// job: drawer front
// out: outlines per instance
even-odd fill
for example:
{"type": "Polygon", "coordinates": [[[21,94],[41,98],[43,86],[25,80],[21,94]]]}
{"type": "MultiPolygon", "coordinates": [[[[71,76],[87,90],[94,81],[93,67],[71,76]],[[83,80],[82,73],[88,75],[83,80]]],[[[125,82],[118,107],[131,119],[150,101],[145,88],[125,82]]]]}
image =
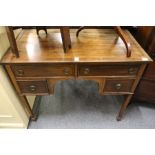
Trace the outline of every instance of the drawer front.
{"type": "Polygon", "coordinates": [[[82,76],[125,76],[136,75],[138,71],[139,67],[139,65],[80,65],[78,71],[79,71],[79,75],[82,76]]]}
{"type": "Polygon", "coordinates": [[[131,88],[133,84],[134,80],[130,79],[121,79],[123,80],[117,79],[107,79],[105,83],[104,92],[130,92],[131,90],[131,88]]]}
{"type": "Polygon", "coordinates": [[[21,93],[26,94],[48,94],[48,90],[46,81],[18,81],[18,84],[20,88],[21,92],[21,93]]]}
{"type": "Polygon", "coordinates": [[[63,64],[65,65],[61,64],[60,65],[58,64],[48,64],[50,65],[46,64],[39,65],[33,64],[35,65],[16,65],[12,66],[12,69],[16,77],[43,77],[60,76],[73,76],[75,73],[74,65],[68,64],[63,64]]]}

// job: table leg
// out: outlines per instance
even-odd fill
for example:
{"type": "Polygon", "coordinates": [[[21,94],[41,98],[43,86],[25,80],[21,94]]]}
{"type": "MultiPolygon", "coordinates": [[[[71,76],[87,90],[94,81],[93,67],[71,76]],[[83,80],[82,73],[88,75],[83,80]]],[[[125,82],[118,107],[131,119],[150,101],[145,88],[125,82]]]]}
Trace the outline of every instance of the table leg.
{"type": "Polygon", "coordinates": [[[12,51],[18,59],[19,56],[19,53],[17,45],[15,36],[13,31],[13,27],[9,26],[6,26],[6,30],[10,44],[11,50],[12,48],[12,51]]]}
{"type": "Polygon", "coordinates": [[[39,36],[39,32],[40,30],[44,30],[47,36],[47,30],[46,26],[36,26],[36,31],[38,36],[39,36]]]}
{"type": "Polygon", "coordinates": [[[63,47],[65,54],[69,49],[70,47],[71,49],[71,40],[69,31],[69,27],[68,26],[64,26],[60,28],[61,35],[62,39],[63,47]]]}
{"type": "Polygon", "coordinates": [[[81,31],[86,28],[86,26],[82,26],[77,30],[76,35],[76,37],[78,37],[80,32],[81,31]]]}
{"type": "Polygon", "coordinates": [[[116,119],[118,120],[116,121],[121,121],[122,118],[125,111],[127,107],[130,102],[131,98],[132,98],[133,94],[130,94],[126,96],[124,102],[121,107],[116,119]]]}
{"type": "MultiPolygon", "coordinates": [[[[128,95],[127,95],[125,99],[123,104],[122,105],[120,110],[117,116],[117,121],[120,121],[122,118],[123,114],[125,111],[132,98],[133,94],[130,94],[128,95]]],[[[135,93],[134,92],[137,86],[144,71],[146,67],[146,64],[142,64],[140,67],[139,71],[135,80],[134,84],[132,85],[131,92],[135,93]]]]}
{"type": "Polygon", "coordinates": [[[33,112],[25,95],[24,96],[18,95],[21,93],[20,90],[19,86],[18,85],[15,77],[10,65],[5,65],[5,68],[7,72],[12,83],[16,89],[16,92],[19,97],[19,98],[21,102],[21,104],[23,108],[26,112],[28,116],[29,117],[33,120],[36,120],[37,119],[36,116],[35,112],[33,112]]]}
{"type": "Polygon", "coordinates": [[[36,121],[37,119],[38,114],[32,111],[32,110],[26,97],[27,96],[19,96],[25,110],[29,116],[31,120],[36,121]]]}

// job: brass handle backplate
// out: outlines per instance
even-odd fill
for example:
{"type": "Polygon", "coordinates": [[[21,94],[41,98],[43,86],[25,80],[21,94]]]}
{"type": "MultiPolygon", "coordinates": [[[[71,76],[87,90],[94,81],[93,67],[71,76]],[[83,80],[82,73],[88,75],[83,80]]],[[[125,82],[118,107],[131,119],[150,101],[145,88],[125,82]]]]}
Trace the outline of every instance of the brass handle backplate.
{"type": "Polygon", "coordinates": [[[64,69],[64,74],[67,75],[71,74],[69,73],[69,69],[67,68],[64,69]]]}
{"type": "Polygon", "coordinates": [[[115,85],[115,87],[118,91],[119,90],[122,88],[122,85],[123,84],[119,83],[115,85]]]}
{"type": "Polygon", "coordinates": [[[32,92],[35,91],[36,91],[36,86],[34,85],[30,85],[29,87],[32,92]]]}
{"type": "Polygon", "coordinates": [[[17,71],[17,73],[19,76],[23,76],[24,75],[24,71],[20,69],[20,70],[17,71]]]}
{"type": "Polygon", "coordinates": [[[85,68],[84,70],[84,74],[88,74],[90,71],[90,69],[89,68],[85,68]]]}

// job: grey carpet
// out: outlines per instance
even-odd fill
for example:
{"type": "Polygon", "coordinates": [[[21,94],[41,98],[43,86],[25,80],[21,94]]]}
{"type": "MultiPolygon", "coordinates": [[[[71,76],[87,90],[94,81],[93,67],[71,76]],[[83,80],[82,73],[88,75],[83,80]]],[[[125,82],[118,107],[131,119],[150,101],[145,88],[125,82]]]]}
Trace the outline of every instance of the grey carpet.
{"type": "Polygon", "coordinates": [[[70,81],[58,82],[56,86],[54,95],[41,97],[40,110],[38,120],[35,122],[30,122],[29,129],[39,129],[44,128],[65,129],[71,128],[75,129],[79,128],[93,129],[98,128],[96,129],[117,128],[155,128],[155,105],[146,103],[134,103],[130,104],[126,111],[123,119],[119,122],[116,121],[116,116],[123,100],[123,97],[119,96],[115,97],[116,96],[100,96],[98,93],[98,88],[96,83],[92,81],[78,81],[68,80],[70,81]]]}

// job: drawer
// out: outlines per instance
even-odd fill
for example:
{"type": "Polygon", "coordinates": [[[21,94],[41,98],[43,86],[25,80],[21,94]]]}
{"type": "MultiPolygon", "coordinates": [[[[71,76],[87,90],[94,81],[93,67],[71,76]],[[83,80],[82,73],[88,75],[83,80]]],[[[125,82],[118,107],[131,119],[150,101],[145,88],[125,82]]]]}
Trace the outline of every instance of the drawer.
{"type": "Polygon", "coordinates": [[[120,79],[122,80],[118,79],[106,79],[104,90],[104,92],[131,92],[131,88],[133,84],[134,80],[132,79],[120,79]]]}
{"type": "Polygon", "coordinates": [[[22,94],[48,94],[48,90],[46,81],[18,81],[18,84],[20,88],[22,94]]]}
{"type": "Polygon", "coordinates": [[[136,75],[138,71],[139,67],[139,65],[80,65],[78,69],[79,76],[123,76],[136,75]]]}
{"type": "Polygon", "coordinates": [[[16,77],[43,77],[60,76],[73,76],[75,73],[74,65],[70,64],[44,64],[38,65],[40,64],[36,64],[32,65],[15,65],[11,66],[14,73],[16,77]]]}

